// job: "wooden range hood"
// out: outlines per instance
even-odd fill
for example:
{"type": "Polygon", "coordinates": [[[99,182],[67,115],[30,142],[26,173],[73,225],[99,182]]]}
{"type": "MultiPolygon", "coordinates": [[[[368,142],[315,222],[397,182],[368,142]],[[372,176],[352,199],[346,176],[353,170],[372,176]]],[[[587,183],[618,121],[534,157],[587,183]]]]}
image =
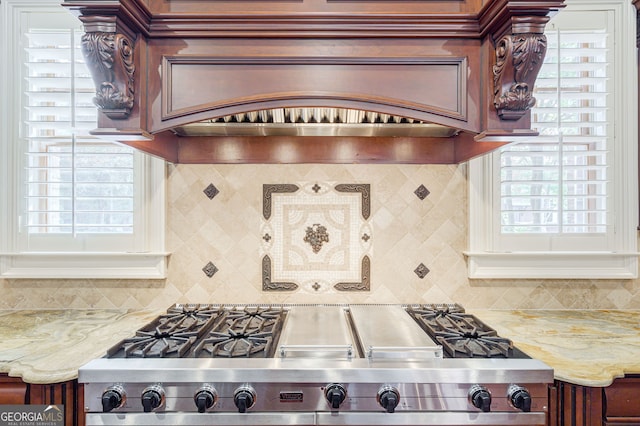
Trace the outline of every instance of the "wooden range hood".
{"type": "Polygon", "coordinates": [[[564,6],[560,0],[251,0],[67,0],[62,4],[78,16],[85,28],[81,46],[97,88],[94,101],[100,110],[98,128],[92,133],[127,144],[173,163],[458,163],[535,133],[530,128],[530,107],[536,102],[531,93],[547,47],[543,31],[550,16],[564,6]],[[325,111],[342,111],[343,116],[365,117],[363,121],[346,123],[325,111]],[[281,111],[297,111],[274,121],[281,111]]]}

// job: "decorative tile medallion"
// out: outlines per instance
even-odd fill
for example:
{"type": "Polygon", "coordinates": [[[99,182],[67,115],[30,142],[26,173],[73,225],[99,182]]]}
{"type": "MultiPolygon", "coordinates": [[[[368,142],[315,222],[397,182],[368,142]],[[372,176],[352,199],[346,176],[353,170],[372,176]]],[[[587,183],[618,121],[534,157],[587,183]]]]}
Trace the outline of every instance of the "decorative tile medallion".
{"type": "Polygon", "coordinates": [[[430,192],[424,185],[420,185],[414,192],[416,195],[420,200],[424,200],[430,193],[430,192]]]}
{"type": "Polygon", "coordinates": [[[370,287],[372,240],[372,227],[369,221],[371,210],[369,184],[336,184],[325,182],[312,182],[296,184],[263,184],[263,216],[261,233],[262,281],[264,291],[303,291],[311,293],[334,291],[368,291],[370,287]]]}
{"type": "Polygon", "coordinates": [[[207,276],[207,277],[211,278],[218,270],[218,269],[212,262],[208,262],[203,269],[202,269],[207,276]]]}
{"type": "Polygon", "coordinates": [[[219,192],[219,191],[213,184],[209,184],[203,191],[205,194],[210,200],[214,198],[219,192]]]}
{"type": "Polygon", "coordinates": [[[420,263],[416,269],[414,271],[416,274],[420,279],[424,279],[425,277],[430,271],[423,263],[420,263]]]}

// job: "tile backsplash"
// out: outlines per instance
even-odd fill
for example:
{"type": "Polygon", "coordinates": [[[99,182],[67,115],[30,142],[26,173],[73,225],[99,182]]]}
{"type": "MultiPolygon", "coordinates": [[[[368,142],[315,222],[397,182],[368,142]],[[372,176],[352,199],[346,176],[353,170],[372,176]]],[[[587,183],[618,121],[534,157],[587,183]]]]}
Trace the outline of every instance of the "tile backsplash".
{"type": "MultiPolygon", "coordinates": [[[[167,249],[170,253],[167,280],[0,280],[0,308],[142,308],[163,309],[177,302],[326,303],[412,303],[457,302],[469,308],[495,308],[508,309],[531,308],[599,308],[640,309],[640,280],[468,280],[464,252],[467,243],[468,219],[466,165],[305,165],[167,165],[167,249]],[[323,185],[327,182],[370,185],[370,216],[366,222],[370,228],[360,236],[368,235],[370,247],[363,249],[370,258],[369,290],[364,291],[340,291],[321,283],[315,288],[311,271],[304,289],[292,291],[264,291],[263,259],[265,252],[263,205],[263,184],[292,184],[300,182],[323,185]]],[[[280,256],[276,250],[271,256],[280,256]]]]}

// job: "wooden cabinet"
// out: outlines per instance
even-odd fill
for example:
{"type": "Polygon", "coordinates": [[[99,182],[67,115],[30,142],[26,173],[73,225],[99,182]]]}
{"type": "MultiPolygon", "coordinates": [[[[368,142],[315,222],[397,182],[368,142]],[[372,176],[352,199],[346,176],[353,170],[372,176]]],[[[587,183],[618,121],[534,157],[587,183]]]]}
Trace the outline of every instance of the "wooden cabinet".
{"type": "Polygon", "coordinates": [[[556,381],[552,394],[555,398],[551,397],[550,405],[554,408],[550,410],[550,426],[594,426],[603,424],[603,405],[602,388],[589,387],[574,385],[566,382],[556,381]]]}
{"type": "Polygon", "coordinates": [[[23,382],[21,379],[7,376],[6,374],[0,374],[0,404],[22,404],[45,405],[64,405],[65,421],[65,426],[84,426],[84,403],[82,387],[76,380],[53,384],[31,384],[23,382]]]}
{"type": "Polygon", "coordinates": [[[0,374],[0,404],[24,404],[27,399],[27,385],[18,378],[9,377],[5,374],[0,374]]]}
{"type": "Polygon", "coordinates": [[[549,422],[550,426],[589,426],[616,425],[623,426],[640,425],[640,375],[630,375],[621,379],[617,379],[609,386],[604,388],[580,386],[560,381],[556,381],[555,385],[550,390],[550,397],[549,422]]]}
{"type": "Polygon", "coordinates": [[[631,376],[621,380],[616,380],[610,387],[604,388],[605,414],[605,424],[612,425],[628,425],[632,424],[636,425],[640,425],[640,376],[631,376]]]}

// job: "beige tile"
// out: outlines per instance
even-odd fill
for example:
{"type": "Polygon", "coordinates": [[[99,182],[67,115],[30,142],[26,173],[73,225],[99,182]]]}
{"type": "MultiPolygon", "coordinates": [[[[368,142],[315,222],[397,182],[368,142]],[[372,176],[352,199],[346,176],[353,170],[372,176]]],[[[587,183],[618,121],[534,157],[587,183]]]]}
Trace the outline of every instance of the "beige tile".
{"type": "Polygon", "coordinates": [[[498,308],[512,309],[609,308],[640,309],[640,281],[538,280],[468,280],[464,255],[467,242],[467,165],[337,165],[298,164],[294,165],[168,165],[166,247],[171,253],[167,279],[158,281],[132,280],[0,280],[0,309],[89,307],[106,308],[163,309],[178,302],[332,303],[420,303],[457,302],[468,308],[498,308]],[[284,293],[262,292],[260,256],[262,204],[262,183],[292,183],[293,182],[371,183],[372,279],[371,290],[365,294],[337,294],[331,291],[284,293]],[[202,269],[209,260],[220,269],[212,278],[207,278],[202,269]],[[422,262],[432,271],[422,280],[412,271],[422,262]],[[212,182],[220,192],[212,201],[207,198],[203,191],[212,182]],[[422,183],[431,193],[422,201],[413,193],[422,183]]]}

